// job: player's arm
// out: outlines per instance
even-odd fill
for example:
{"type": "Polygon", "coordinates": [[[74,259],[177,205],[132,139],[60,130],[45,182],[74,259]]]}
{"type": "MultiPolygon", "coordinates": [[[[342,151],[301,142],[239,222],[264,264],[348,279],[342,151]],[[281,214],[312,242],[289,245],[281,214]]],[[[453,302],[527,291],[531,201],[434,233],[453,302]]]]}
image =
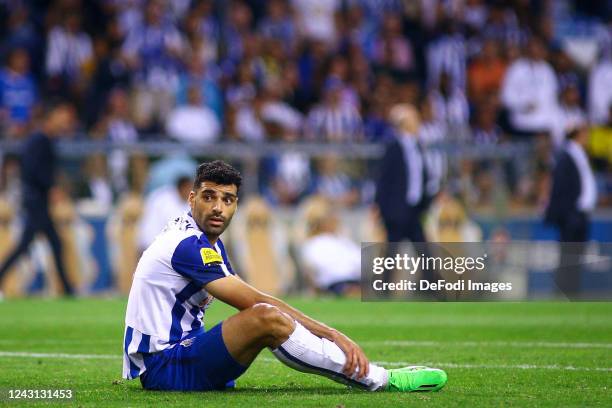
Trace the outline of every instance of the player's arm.
{"type": "Polygon", "coordinates": [[[266,303],[277,307],[282,311],[289,315],[318,337],[325,338],[336,343],[343,351],[347,358],[344,369],[346,374],[351,375],[358,366],[360,375],[367,375],[369,366],[368,360],[361,348],[344,334],[308,316],[279,299],[263,293],[235,276],[230,276],[209,282],[205,287],[209,294],[222,301],[240,310],[248,308],[258,303],[266,303]]]}

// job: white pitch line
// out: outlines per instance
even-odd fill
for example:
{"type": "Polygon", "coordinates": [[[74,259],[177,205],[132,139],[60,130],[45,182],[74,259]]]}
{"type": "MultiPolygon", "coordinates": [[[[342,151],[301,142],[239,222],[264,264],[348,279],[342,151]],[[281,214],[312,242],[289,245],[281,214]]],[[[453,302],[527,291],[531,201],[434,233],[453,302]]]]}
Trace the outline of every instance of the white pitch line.
{"type": "MultiPolygon", "coordinates": [[[[398,361],[373,361],[374,364],[385,366],[400,366],[423,365],[446,368],[479,369],[519,369],[523,370],[538,369],[552,370],[575,371],[589,371],[612,372],[612,367],[581,367],[571,366],[549,365],[517,364],[518,365],[488,364],[473,364],[455,363],[433,362],[422,362],[418,363],[398,361]]],[[[90,359],[119,360],[123,357],[119,355],[99,354],[78,354],[56,353],[7,352],[0,351],[0,357],[42,358],[73,359],[90,359]]],[[[275,358],[262,357],[257,360],[268,363],[280,363],[275,358]]]]}
{"type": "Polygon", "coordinates": [[[0,351],[0,357],[13,357],[36,358],[47,358],[70,359],[111,359],[116,360],[123,358],[119,355],[97,354],[78,354],[56,353],[49,353],[15,352],[6,352],[0,351]]]}
{"type": "Polygon", "coordinates": [[[594,349],[601,348],[608,349],[612,349],[612,343],[595,343],[581,342],[583,343],[532,341],[461,341],[457,342],[453,341],[446,342],[440,341],[431,341],[390,340],[386,341],[367,341],[359,342],[360,345],[371,346],[396,346],[400,347],[417,346],[430,346],[434,347],[439,346],[454,346],[477,347],[531,347],[554,348],[594,349]]]}

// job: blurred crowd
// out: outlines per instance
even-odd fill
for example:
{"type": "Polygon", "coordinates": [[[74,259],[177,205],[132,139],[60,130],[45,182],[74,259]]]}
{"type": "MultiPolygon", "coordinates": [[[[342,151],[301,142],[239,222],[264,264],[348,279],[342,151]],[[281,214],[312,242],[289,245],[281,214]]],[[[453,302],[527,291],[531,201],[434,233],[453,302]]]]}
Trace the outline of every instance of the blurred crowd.
{"type": "MultiPolygon", "coordinates": [[[[240,141],[250,143],[282,141],[355,142],[387,142],[395,136],[388,113],[398,103],[417,105],[422,119],[420,140],[424,146],[447,142],[494,146],[509,141],[529,141],[536,147],[530,162],[496,168],[491,162],[462,161],[454,176],[456,189],[466,192],[471,202],[491,201],[495,171],[501,171],[509,181],[512,195],[529,204],[540,203],[556,148],[561,146],[568,129],[586,124],[592,129],[590,152],[603,191],[611,189],[612,135],[612,6],[609,2],[566,0],[229,0],[61,0],[37,2],[2,0],[0,4],[0,140],[20,140],[30,132],[44,102],[53,99],[70,100],[77,112],[77,138],[131,143],[161,139],[194,142],[240,141]],[[566,37],[585,39],[582,43],[563,41],[566,37]]],[[[265,158],[260,164],[259,190],[272,204],[294,204],[310,193],[322,191],[347,207],[367,201],[372,195],[360,178],[369,172],[327,156],[316,161],[296,152],[265,158]]],[[[80,174],[87,189],[107,200],[127,189],[127,156],[116,153],[107,157],[90,157],[80,174]]]]}

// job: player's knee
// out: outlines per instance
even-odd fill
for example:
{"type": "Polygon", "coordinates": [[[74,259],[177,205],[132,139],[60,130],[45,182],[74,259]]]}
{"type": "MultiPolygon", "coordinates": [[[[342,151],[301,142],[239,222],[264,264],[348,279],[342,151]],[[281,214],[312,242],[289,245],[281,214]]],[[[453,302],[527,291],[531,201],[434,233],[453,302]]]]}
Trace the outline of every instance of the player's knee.
{"type": "Polygon", "coordinates": [[[252,310],[258,322],[258,326],[264,331],[266,335],[270,335],[276,338],[288,336],[293,328],[293,324],[291,318],[285,314],[277,307],[266,303],[259,303],[252,306],[252,310]]]}

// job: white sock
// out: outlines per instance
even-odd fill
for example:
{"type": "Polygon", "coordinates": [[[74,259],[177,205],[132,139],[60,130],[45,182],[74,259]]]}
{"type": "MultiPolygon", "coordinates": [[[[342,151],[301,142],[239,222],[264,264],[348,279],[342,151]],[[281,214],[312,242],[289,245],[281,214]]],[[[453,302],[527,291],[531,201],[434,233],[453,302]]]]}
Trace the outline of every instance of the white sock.
{"type": "Polygon", "coordinates": [[[387,373],[385,368],[369,363],[369,374],[357,380],[358,368],[350,378],[344,374],[343,370],[346,360],[344,353],[334,342],[317,337],[299,323],[295,322],[296,328],[286,341],[271,352],[284,364],[299,371],[325,376],[337,382],[373,391],[385,388],[387,381],[387,373]]]}

